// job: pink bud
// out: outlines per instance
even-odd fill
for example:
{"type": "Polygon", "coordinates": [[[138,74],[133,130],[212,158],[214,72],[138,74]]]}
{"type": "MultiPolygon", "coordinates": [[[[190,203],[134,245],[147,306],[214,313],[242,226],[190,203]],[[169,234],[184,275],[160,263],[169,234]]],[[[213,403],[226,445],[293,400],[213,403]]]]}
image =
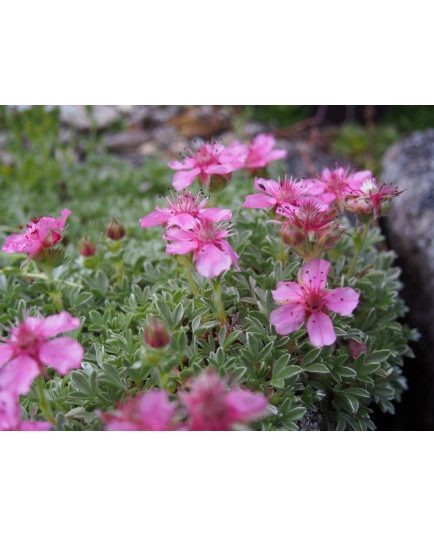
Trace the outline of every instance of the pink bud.
{"type": "Polygon", "coordinates": [[[116,218],[112,218],[109,223],[107,227],[106,234],[107,237],[113,240],[119,240],[123,238],[125,236],[126,232],[124,227],[120,221],[116,218]]]}
{"type": "Polygon", "coordinates": [[[87,237],[85,235],[79,242],[79,247],[78,245],[79,253],[80,255],[84,257],[88,257],[94,255],[96,251],[96,247],[93,241],[87,237]]]}
{"type": "Polygon", "coordinates": [[[170,341],[170,334],[168,329],[165,323],[153,316],[152,316],[145,330],[144,335],[144,339],[147,344],[153,348],[162,348],[168,345],[170,341]]]}

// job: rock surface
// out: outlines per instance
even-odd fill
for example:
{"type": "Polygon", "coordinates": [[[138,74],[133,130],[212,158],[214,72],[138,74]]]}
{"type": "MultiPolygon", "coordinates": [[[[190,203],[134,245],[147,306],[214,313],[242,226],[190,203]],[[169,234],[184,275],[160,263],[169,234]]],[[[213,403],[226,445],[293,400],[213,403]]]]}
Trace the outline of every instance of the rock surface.
{"type": "MultiPolygon", "coordinates": [[[[390,147],[383,158],[383,167],[382,182],[391,183],[406,191],[393,200],[391,212],[385,220],[386,233],[391,246],[399,255],[398,263],[403,271],[404,288],[402,295],[410,309],[407,321],[421,332],[422,338],[416,349],[417,359],[409,365],[406,373],[409,381],[410,393],[415,391],[419,404],[423,399],[424,416],[417,415],[421,411],[415,402],[415,418],[430,423],[430,429],[434,428],[434,358],[432,354],[432,348],[434,344],[434,129],[418,131],[390,147]]],[[[422,429],[419,425],[414,429],[422,429]]]]}

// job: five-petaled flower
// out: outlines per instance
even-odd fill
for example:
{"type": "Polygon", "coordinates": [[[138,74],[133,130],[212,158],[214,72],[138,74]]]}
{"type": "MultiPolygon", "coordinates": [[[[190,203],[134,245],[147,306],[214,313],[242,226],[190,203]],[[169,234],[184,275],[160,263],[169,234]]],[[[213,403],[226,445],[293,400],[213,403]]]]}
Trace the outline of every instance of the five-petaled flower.
{"type": "Polygon", "coordinates": [[[106,423],[105,431],[167,431],[176,429],[173,419],[176,408],[174,404],[169,401],[167,392],[159,390],[150,390],[145,393],[132,398],[128,399],[122,404],[112,413],[101,414],[103,419],[106,423]]]}
{"type": "Polygon", "coordinates": [[[250,142],[246,159],[246,167],[253,173],[265,168],[272,160],[282,159],[286,157],[287,151],[282,149],[274,149],[276,141],[273,135],[267,134],[259,134],[250,142]]]}
{"type": "Polygon", "coordinates": [[[313,344],[319,347],[332,344],[337,340],[332,321],[329,315],[329,310],[344,316],[350,315],[358,304],[359,294],[353,289],[349,287],[342,287],[331,290],[325,289],[327,281],[327,275],[331,265],[328,261],[321,259],[313,259],[304,265],[299,276],[299,283],[293,282],[278,282],[276,291],[272,291],[273,299],[282,306],[271,313],[270,320],[279,335],[286,335],[297,330],[306,321],[308,335],[313,344]]]}
{"type": "Polygon", "coordinates": [[[34,219],[27,225],[24,233],[17,233],[7,237],[5,243],[2,247],[2,251],[6,253],[28,253],[27,261],[41,251],[54,245],[62,239],[62,233],[67,219],[71,212],[69,209],[64,209],[60,219],[58,220],[53,217],[40,217],[39,220],[34,219]]]}
{"type": "Polygon", "coordinates": [[[43,319],[35,317],[29,317],[12,330],[10,339],[4,339],[0,347],[0,389],[14,391],[20,395],[28,392],[34,378],[45,373],[45,366],[51,366],[63,376],[71,369],[79,367],[82,361],[84,351],[81,344],[69,337],[61,337],[48,340],[63,332],[67,332],[80,327],[80,320],[71,316],[68,312],[63,311],[59,314],[47,317],[43,319]]]}
{"type": "Polygon", "coordinates": [[[228,390],[226,381],[220,378],[217,373],[213,371],[209,372],[205,371],[191,383],[189,392],[181,392],[180,397],[187,409],[189,417],[189,431],[228,431],[232,429],[234,424],[248,422],[266,415],[267,398],[263,394],[237,388],[228,390]]]}
{"type": "Polygon", "coordinates": [[[195,195],[185,192],[184,193],[172,195],[172,198],[165,197],[167,207],[161,208],[157,206],[155,211],[140,219],[140,223],[143,228],[159,225],[176,225],[181,227],[192,226],[196,220],[207,219],[216,222],[232,219],[232,212],[228,209],[222,209],[213,207],[204,208],[210,197],[205,197],[201,199],[202,194],[195,195]]]}
{"type": "Polygon", "coordinates": [[[249,195],[245,198],[245,202],[242,208],[265,208],[272,207],[276,208],[288,205],[297,206],[305,195],[309,195],[310,190],[310,186],[303,181],[296,181],[285,176],[283,181],[279,177],[277,181],[271,179],[267,180],[260,178],[255,178],[255,189],[262,191],[263,193],[249,195]]]}
{"type": "Polygon", "coordinates": [[[210,279],[219,275],[224,271],[229,269],[233,265],[239,272],[240,270],[237,263],[239,258],[229,243],[226,239],[231,235],[229,227],[223,227],[223,223],[217,224],[207,219],[196,221],[191,228],[168,227],[163,238],[172,242],[166,245],[166,254],[185,255],[192,252],[197,271],[203,276],[210,279]]]}
{"type": "Polygon", "coordinates": [[[195,153],[190,149],[190,154],[181,162],[176,160],[169,162],[167,166],[176,171],[173,178],[173,187],[178,191],[182,190],[190,186],[197,176],[199,180],[208,190],[211,182],[211,177],[215,176],[225,182],[230,181],[232,172],[241,168],[244,166],[247,153],[247,147],[237,142],[228,147],[216,142],[202,144],[195,153]]]}

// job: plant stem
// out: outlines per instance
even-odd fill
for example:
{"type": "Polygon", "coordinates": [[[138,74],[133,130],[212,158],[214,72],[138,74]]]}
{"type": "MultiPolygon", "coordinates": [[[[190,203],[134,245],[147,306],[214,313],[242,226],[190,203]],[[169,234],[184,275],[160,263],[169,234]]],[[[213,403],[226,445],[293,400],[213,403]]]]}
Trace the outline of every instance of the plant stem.
{"type": "Polygon", "coordinates": [[[366,222],[364,225],[363,233],[360,241],[358,245],[355,250],[354,256],[351,264],[348,270],[347,274],[347,278],[349,279],[353,273],[357,263],[358,259],[363,248],[366,240],[369,228],[369,222],[366,222]]]}
{"type": "Polygon", "coordinates": [[[215,295],[218,314],[217,315],[217,319],[221,324],[222,326],[226,325],[227,321],[227,319],[224,307],[222,300],[221,291],[221,287],[220,283],[216,282],[218,283],[213,284],[214,293],[215,295]]]}
{"type": "Polygon", "coordinates": [[[183,255],[184,256],[179,256],[180,258],[180,262],[184,267],[186,274],[191,286],[194,296],[198,296],[198,291],[191,274],[190,265],[187,256],[183,255]]]}
{"type": "Polygon", "coordinates": [[[45,397],[44,390],[43,376],[39,375],[37,378],[38,391],[39,397],[39,405],[42,412],[46,419],[54,425],[55,421],[54,417],[49,407],[45,397]]]}
{"type": "Polygon", "coordinates": [[[73,286],[73,287],[82,288],[82,285],[67,281],[62,279],[56,278],[52,278],[50,279],[46,274],[32,273],[20,273],[19,275],[23,277],[36,278],[43,279],[47,279],[50,281],[62,282],[66,285],[73,286]]]}
{"type": "Polygon", "coordinates": [[[284,235],[280,234],[280,259],[283,267],[284,265],[285,267],[286,259],[284,247],[284,241],[283,236],[284,235]]]}

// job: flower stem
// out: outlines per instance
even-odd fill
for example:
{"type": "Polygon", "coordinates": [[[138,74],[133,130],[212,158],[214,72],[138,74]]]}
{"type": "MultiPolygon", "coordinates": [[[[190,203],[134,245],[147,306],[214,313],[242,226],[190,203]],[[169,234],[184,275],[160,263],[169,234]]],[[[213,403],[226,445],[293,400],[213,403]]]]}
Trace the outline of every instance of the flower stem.
{"type": "Polygon", "coordinates": [[[198,291],[191,274],[190,265],[187,256],[183,255],[178,257],[179,261],[183,266],[185,270],[186,274],[191,286],[194,296],[198,296],[198,291]]]}
{"type": "Polygon", "coordinates": [[[285,246],[283,236],[284,235],[280,234],[280,259],[283,267],[284,265],[285,267],[286,259],[284,247],[285,246]]]}
{"type": "Polygon", "coordinates": [[[216,301],[217,309],[217,319],[221,324],[222,326],[226,325],[227,321],[227,319],[224,307],[222,300],[221,291],[221,287],[220,283],[216,282],[215,285],[213,282],[213,287],[216,301]]]}
{"type": "MultiPolygon", "coordinates": [[[[50,282],[50,278],[45,274],[35,273],[24,273],[17,274],[23,277],[24,277],[40,279],[48,279],[50,282]]],[[[56,278],[51,278],[51,281],[62,282],[63,284],[79,288],[82,288],[82,285],[67,281],[62,279],[56,278]]]]}
{"type": "Polygon", "coordinates": [[[38,391],[39,397],[39,405],[42,412],[46,419],[54,425],[55,421],[54,417],[48,405],[44,392],[44,387],[43,376],[39,375],[37,378],[38,391]]]}
{"type": "Polygon", "coordinates": [[[350,266],[347,273],[347,278],[349,279],[353,273],[355,269],[357,262],[361,252],[363,249],[368,233],[369,229],[369,222],[366,222],[364,225],[363,233],[361,238],[355,249],[354,257],[350,266]]]}

